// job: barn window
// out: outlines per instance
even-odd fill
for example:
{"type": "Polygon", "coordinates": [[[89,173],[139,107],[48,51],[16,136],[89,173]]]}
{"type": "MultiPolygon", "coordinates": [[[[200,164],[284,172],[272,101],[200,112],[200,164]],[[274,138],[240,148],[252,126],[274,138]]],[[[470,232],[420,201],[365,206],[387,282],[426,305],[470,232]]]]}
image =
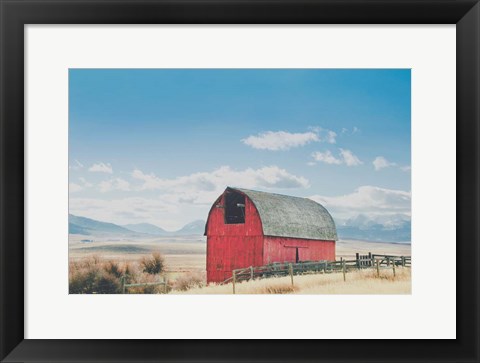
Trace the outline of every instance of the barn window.
{"type": "Polygon", "coordinates": [[[242,194],[234,192],[227,192],[225,199],[225,224],[241,224],[245,223],[245,196],[242,194]]]}

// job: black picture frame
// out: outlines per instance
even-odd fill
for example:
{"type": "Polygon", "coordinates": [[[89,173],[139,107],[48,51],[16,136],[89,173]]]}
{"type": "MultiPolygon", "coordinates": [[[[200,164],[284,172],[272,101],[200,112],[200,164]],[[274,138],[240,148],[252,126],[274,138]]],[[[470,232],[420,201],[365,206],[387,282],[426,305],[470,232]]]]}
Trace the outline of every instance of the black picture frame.
{"type": "Polygon", "coordinates": [[[114,362],[166,361],[199,362],[216,361],[239,362],[351,362],[479,362],[479,356],[479,194],[479,148],[480,6],[477,0],[273,0],[110,0],[44,0],[0,0],[1,24],[1,76],[0,132],[1,142],[0,169],[0,252],[1,263],[0,322],[0,359],[5,362],[114,362]],[[24,175],[24,28],[25,24],[153,24],[157,23],[222,24],[229,23],[268,24],[456,24],[457,96],[457,133],[456,137],[457,153],[457,252],[457,339],[449,340],[162,340],[24,340],[24,175]]]}

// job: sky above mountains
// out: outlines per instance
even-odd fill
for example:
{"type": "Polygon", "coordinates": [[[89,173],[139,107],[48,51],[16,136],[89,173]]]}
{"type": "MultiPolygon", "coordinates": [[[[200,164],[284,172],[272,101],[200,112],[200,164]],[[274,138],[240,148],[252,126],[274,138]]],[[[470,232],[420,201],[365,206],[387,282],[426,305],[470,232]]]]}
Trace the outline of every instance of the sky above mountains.
{"type": "Polygon", "coordinates": [[[398,222],[410,219],[411,190],[410,115],[410,70],[121,70],[69,69],[69,173],[70,213],[120,224],[149,222],[168,230],[174,230],[194,220],[206,219],[210,206],[227,185],[311,198],[327,207],[338,224],[363,220],[391,226],[398,222]]]}

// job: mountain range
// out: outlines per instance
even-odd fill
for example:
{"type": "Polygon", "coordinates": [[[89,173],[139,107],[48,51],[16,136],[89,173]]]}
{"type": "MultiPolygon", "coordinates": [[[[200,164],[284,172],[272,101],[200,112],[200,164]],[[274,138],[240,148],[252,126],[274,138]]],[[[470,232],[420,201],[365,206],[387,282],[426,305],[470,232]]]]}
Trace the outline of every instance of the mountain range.
{"type": "Polygon", "coordinates": [[[411,225],[409,221],[403,227],[394,229],[385,229],[384,226],[379,224],[373,225],[367,229],[362,229],[358,227],[348,226],[337,226],[337,233],[340,239],[352,239],[379,242],[404,242],[409,243],[411,240],[411,225]]]}
{"type": "Polygon", "coordinates": [[[197,220],[187,224],[180,229],[176,231],[167,231],[155,225],[148,223],[131,224],[123,225],[122,227],[130,230],[135,232],[148,234],[161,236],[178,235],[204,235],[205,221],[201,220],[197,220]]]}
{"type": "Polygon", "coordinates": [[[355,239],[382,242],[411,242],[411,221],[410,217],[403,214],[399,214],[373,217],[360,214],[355,217],[342,221],[337,221],[337,233],[340,239],[355,239]]]}
{"type": "Polygon", "coordinates": [[[113,223],[103,222],[88,218],[69,214],[69,234],[96,235],[108,235],[117,236],[121,235],[126,236],[143,236],[147,235],[156,236],[175,236],[198,235],[203,235],[204,232],[205,222],[201,220],[197,220],[187,224],[177,231],[167,231],[155,225],[147,223],[129,224],[121,226],[113,223]]]}
{"type": "MultiPolygon", "coordinates": [[[[388,242],[411,242],[411,222],[409,218],[403,215],[397,215],[386,217],[371,218],[364,215],[359,215],[354,218],[337,221],[337,231],[339,239],[356,239],[369,241],[388,242]]],[[[187,224],[177,231],[167,231],[162,228],[150,223],[146,223],[118,225],[112,223],[102,222],[92,219],[69,214],[69,234],[127,236],[131,237],[138,236],[183,236],[192,235],[202,236],[204,233],[205,221],[201,220],[197,220],[187,224]]]]}

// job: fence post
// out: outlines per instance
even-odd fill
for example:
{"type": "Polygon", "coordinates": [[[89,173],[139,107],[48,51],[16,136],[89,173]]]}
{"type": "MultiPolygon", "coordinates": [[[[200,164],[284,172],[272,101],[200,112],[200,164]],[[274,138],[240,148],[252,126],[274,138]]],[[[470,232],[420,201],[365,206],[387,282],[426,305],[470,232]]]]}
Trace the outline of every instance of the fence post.
{"type": "Polygon", "coordinates": [[[346,265],[344,259],[342,262],[343,277],[344,283],[346,280],[346,265]]]}
{"type": "Polygon", "coordinates": [[[122,293],[123,294],[125,294],[125,275],[122,275],[121,279],[122,293]]]}
{"type": "Polygon", "coordinates": [[[356,260],[357,268],[360,269],[360,258],[359,253],[356,253],[356,260]]]}
{"type": "Polygon", "coordinates": [[[378,278],[380,275],[379,264],[379,260],[377,258],[376,262],[377,276],[378,278]]]}
{"type": "Polygon", "coordinates": [[[289,271],[291,279],[291,285],[294,286],[293,275],[293,266],[291,262],[289,265],[289,271]]]}
{"type": "Polygon", "coordinates": [[[403,256],[401,257],[402,261],[402,267],[405,267],[405,257],[403,256]]]}
{"type": "Polygon", "coordinates": [[[392,266],[393,270],[393,276],[395,277],[396,276],[396,272],[395,267],[396,263],[394,259],[393,260],[392,266]]]}
{"type": "Polygon", "coordinates": [[[233,270],[232,280],[233,294],[235,294],[235,290],[236,276],[236,272],[237,271],[233,270]]]}
{"type": "Polygon", "coordinates": [[[164,282],[164,291],[166,295],[167,293],[167,278],[165,274],[163,278],[164,282]]]}
{"type": "Polygon", "coordinates": [[[254,271],[253,266],[250,266],[250,277],[252,281],[254,278],[254,271]]]}

